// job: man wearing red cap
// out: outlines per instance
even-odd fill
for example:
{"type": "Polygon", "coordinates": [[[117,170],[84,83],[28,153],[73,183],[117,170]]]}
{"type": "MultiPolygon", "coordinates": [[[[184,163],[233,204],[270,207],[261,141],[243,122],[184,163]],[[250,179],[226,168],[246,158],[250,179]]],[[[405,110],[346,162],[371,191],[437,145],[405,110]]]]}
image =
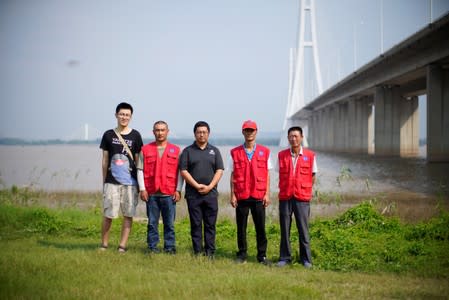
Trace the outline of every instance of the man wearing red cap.
{"type": "Polygon", "coordinates": [[[245,263],[247,258],[247,244],[246,233],[248,216],[250,210],[255,225],[257,242],[257,259],[259,263],[265,264],[269,263],[266,257],[267,241],[265,229],[265,209],[270,203],[269,195],[270,191],[270,182],[269,171],[272,167],[270,156],[270,150],[266,147],[260,144],[256,144],[257,126],[253,120],[248,120],[243,123],[242,132],[245,140],[244,144],[232,149],[228,167],[231,171],[230,183],[231,189],[231,198],[230,203],[236,210],[237,236],[238,249],[237,256],[237,262],[241,263],[245,263]]]}

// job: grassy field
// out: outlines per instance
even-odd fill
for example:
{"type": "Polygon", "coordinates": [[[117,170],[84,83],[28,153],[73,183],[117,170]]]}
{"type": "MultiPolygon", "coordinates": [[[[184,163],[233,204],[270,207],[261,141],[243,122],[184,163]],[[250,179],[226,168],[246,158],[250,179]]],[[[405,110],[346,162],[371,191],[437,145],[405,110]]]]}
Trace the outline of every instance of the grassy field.
{"type": "MultiPolygon", "coordinates": [[[[114,222],[110,248],[104,252],[98,251],[101,215],[99,194],[86,195],[73,193],[53,194],[14,189],[0,191],[0,238],[2,242],[0,253],[0,299],[138,299],[142,298],[161,299],[271,299],[275,298],[314,299],[332,298],[359,299],[418,299],[449,298],[449,214],[443,210],[436,218],[414,223],[405,223],[394,217],[383,217],[372,202],[364,202],[331,219],[314,219],[311,225],[312,253],[315,265],[310,271],[297,264],[282,269],[256,264],[255,233],[253,227],[249,225],[249,262],[243,266],[233,263],[236,247],[236,230],[234,222],[228,218],[220,218],[217,227],[217,251],[215,261],[192,256],[188,218],[179,218],[176,223],[178,255],[146,255],[145,250],[146,225],[144,221],[134,223],[127,254],[118,254],[116,248],[120,230],[120,220],[114,222]]],[[[269,243],[268,258],[277,261],[280,229],[277,223],[268,218],[267,229],[269,243]]],[[[297,245],[297,231],[292,228],[292,245],[297,245]]]]}

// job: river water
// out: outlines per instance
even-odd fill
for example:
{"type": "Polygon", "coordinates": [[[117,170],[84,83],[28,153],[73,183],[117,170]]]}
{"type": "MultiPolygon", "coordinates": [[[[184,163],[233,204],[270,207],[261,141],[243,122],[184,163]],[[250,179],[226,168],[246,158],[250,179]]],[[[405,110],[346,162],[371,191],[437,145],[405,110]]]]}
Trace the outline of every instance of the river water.
{"type": "MultiPolygon", "coordinates": [[[[406,159],[360,155],[338,154],[317,152],[318,176],[318,184],[313,188],[322,195],[345,195],[346,199],[359,199],[373,197],[388,198],[392,200],[419,204],[434,199],[445,202],[449,202],[449,163],[427,163],[424,157],[406,159]]],[[[0,146],[0,187],[8,188],[14,185],[21,187],[29,187],[51,191],[76,191],[89,192],[102,190],[101,175],[101,151],[97,145],[39,145],[35,146],[0,146]]],[[[225,170],[224,175],[219,185],[219,192],[229,192],[229,172],[225,170]]],[[[226,166],[231,146],[219,146],[226,166]]],[[[271,172],[271,186],[272,192],[277,192],[277,172],[271,172]]],[[[274,159],[277,155],[280,147],[270,147],[274,159]]]]}

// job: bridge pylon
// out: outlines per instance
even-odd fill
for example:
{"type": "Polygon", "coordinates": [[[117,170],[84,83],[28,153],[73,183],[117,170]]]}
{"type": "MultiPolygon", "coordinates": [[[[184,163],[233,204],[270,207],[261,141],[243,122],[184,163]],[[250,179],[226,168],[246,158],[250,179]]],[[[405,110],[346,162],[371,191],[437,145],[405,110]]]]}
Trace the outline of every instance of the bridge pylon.
{"type": "Polygon", "coordinates": [[[87,141],[91,141],[102,137],[102,132],[98,129],[92,126],[91,124],[86,123],[74,130],[68,135],[64,137],[63,136],[63,140],[71,141],[72,140],[87,141]]]}
{"type": "Polygon", "coordinates": [[[296,49],[290,49],[289,85],[288,95],[288,99],[283,127],[281,135],[280,146],[284,147],[288,145],[287,134],[288,129],[292,126],[302,126],[304,137],[303,144],[307,147],[307,141],[308,127],[307,120],[303,119],[295,118],[294,114],[305,106],[305,89],[312,87],[305,84],[306,75],[310,78],[309,70],[305,68],[305,62],[306,49],[310,49],[313,56],[313,64],[316,89],[319,95],[323,90],[321,72],[319,60],[316,27],[315,9],[314,0],[301,0],[300,7],[300,19],[298,31],[298,45],[296,49]],[[310,32],[306,32],[306,28],[310,28],[310,32]],[[310,24],[305,24],[307,20],[310,24]]]}

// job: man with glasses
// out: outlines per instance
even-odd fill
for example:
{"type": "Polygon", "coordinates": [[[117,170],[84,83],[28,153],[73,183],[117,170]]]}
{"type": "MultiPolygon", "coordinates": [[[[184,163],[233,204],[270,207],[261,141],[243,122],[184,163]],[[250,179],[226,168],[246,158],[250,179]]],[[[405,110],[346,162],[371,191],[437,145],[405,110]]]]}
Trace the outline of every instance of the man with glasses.
{"type": "Polygon", "coordinates": [[[185,180],[186,184],[185,193],[185,197],[187,201],[190,220],[193,251],[195,255],[203,254],[210,259],[214,259],[215,247],[216,223],[218,211],[218,194],[217,185],[222,176],[224,169],[222,157],[218,148],[208,143],[210,129],[209,124],[203,121],[199,121],[194,126],[195,141],[189,146],[184,149],[181,155],[179,164],[181,175],[185,180]],[[204,244],[203,241],[203,225],[204,227],[204,244]]]}
{"type": "Polygon", "coordinates": [[[243,144],[231,150],[231,155],[228,166],[231,173],[230,181],[231,195],[230,203],[236,210],[237,236],[237,242],[238,246],[237,259],[237,263],[246,263],[247,257],[247,241],[246,236],[248,216],[250,210],[253,219],[256,231],[257,253],[257,259],[259,263],[266,265],[270,263],[266,258],[267,242],[265,227],[265,209],[270,203],[270,180],[269,171],[272,167],[270,156],[270,150],[266,147],[260,144],[256,144],[257,126],[255,122],[251,120],[246,120],[242,126],[242,133],[245,140],[243,144]]]}
{"type": "Polygon", "coordinates": [[[116,108],[115,116],[117,120],[117,127],[106,131],[103,135],[100,146],[102,150],[103,199],[103,206],[102,239],[100,250],[106,250],[108,246],[112,220],[118,218],[120,208],[123,215],[123,219],[120,242],[117,250],[122,253],[126,252],[127,241],[130,233],[138,202],[137,174],[135,163],[143,143],[140,133],[136,130],[130,128],[129,125],[133,112],[133,108],[130,104],[122,102],[116,108]]]}

